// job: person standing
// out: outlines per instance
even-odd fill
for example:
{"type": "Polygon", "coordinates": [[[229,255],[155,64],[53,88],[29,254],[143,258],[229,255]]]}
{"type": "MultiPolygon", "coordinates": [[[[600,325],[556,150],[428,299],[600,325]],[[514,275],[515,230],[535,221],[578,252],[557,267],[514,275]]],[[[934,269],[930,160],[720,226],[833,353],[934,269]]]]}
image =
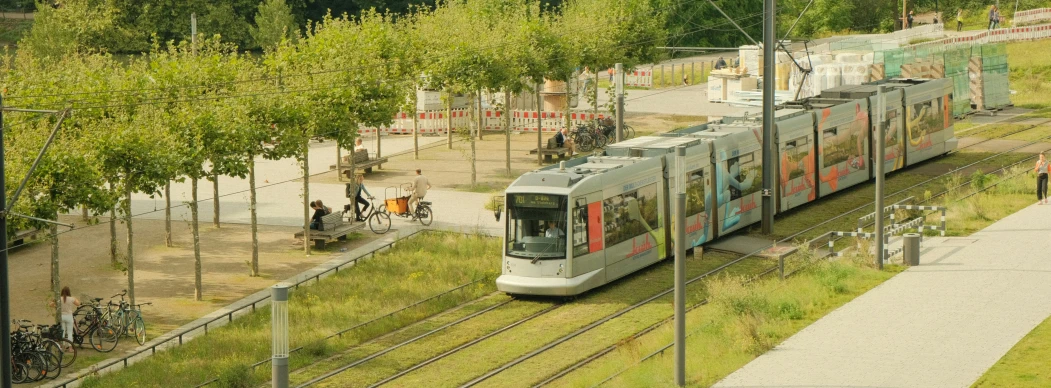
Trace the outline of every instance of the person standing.
{"type": "Polygon", "coordinates": [[[906,27],[911,29],[913,27],[914,17],[914,11],[909,11],[909,13],[907,17],[907,21],[908,27],[906,27]]]}
{"type": "Polygon", "coordinates": [[[81,302],[76,298],[71,296],[71,292],[69,286],[62,287],[60,301],[61,319],[64,338],[73,343],[74,323],[73,314],[76,308],[80,306],[81,302]]]}
{"type": "Polygon", "coordinates": [[[962,31],[963,23],[962,9],[958,9],[957,12],[956,16],[957,24],[957,30],[958,32],[962,31]]]}
{"type": "Polygon", "coordinates": [[[1039,153],[1039,159],[1035,165],[1034,170],[1037,174],[1037,190],[1038,204],[1044,204],[1048,203],[1047,193],[1048,185],[1048,175],[1051,170],[1051,165],[1046,159],[1044,153],[1039,153]]]}
{"type": "Polygon", "coordinates": [[[999,18],[997,8],[995,4],[991,6],[991,7],[988,13],[988,17],[989,23],[988,29],[991,30],[995,28],[999,18]]]}
{"type": "Polygon", "coordinates": [[[609,82],[612,83],[614,82],[614,70],[611,66],[611,68],[608,68],[607,73],[609,78],[609,82]]]}
{"type": "Polygon", "coordinates": [[[413,203],[419,204],[417,203],[426,196],[427,192],[431,187],[427,178],[422,175],[421,169],[416,169],[416,176],[413,181],[411,189],[413,192],[409,198],[408,205],[414,214],[415,212],[414,207],[412,207],[413,203]]]}

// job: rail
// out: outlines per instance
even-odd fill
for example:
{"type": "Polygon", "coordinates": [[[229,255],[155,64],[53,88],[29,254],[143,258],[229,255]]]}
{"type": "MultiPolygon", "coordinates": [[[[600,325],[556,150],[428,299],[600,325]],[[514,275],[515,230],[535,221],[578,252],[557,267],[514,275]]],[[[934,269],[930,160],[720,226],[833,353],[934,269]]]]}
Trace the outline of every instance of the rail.
{"type": "MultiPolygon", "coordinates": [[[[147,347],[134,352],[118,359],[112,360],[103,364],[96,364],[90,372],[78,374],[53,386],[64,388],[77,381],[95,375],[100,371],[123,363],[122,369],[129,365],[129,360],[148,352],[153,356],[158,349],[165,345],[174,346],[182,346],[184,338],[197,331],[203,329],[204,336],[208,334],[209,325],[213,326],[218,321],[226,319],[226,323],[232,322],[234,314],[241,315],[250,308],[252,313],[256,310],[257,306],[270,298],[269,294],[242,306],[225,313],[203,323],[182,331],[147,347]],[[178,345],[171,344],[178,339],[178,345]]],[[[378,251],[392,248],[402,239],[409,238],[425,231],[417,230],[400,239],[396,239],[350,260],[300,280],[293,284],[291,288],[296,289],[300,286],[312,280],[316,283],[323,277],[331,273],[338,273],[341,268],[357,263],[361,259],[374,257],[378,251]]]]}

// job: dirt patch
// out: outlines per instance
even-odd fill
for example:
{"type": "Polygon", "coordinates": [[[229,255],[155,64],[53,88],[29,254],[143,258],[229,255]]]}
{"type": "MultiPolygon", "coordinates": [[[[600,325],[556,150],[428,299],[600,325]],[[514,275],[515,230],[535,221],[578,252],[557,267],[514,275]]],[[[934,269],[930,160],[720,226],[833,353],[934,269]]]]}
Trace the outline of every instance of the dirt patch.
{"type": "MultiPolygon", "coordinates": [[[[191,233],[188,222],[172,221],[174,247],[166,247],[164,220],[136,219],[134,225],[136,298],[138,303],[153,302],[153,306],[145,306],[143,310],[150,339],[161,334],[339,255],[341,248],[353,249],[379,237],[369,232],[356,235],[346,241],[329,244],[326,251],[316,251],[308,258],[302,254],[302,245],[293,245],[292,235],[298,228],[259,225],[260,277],[250,277],[248,263],[251,259],[250,225],[224,224],[218,229],[202,222],[200,237],[202,260],[203,301],[194,301],[194,259],[191,233]]],[[[61,222],[74,222],[81,227],[59,235],[61,284],[71,287],[74,295],[85,303],[93,297],[109,298],[127,287],[127,275],[110,264],[108,219],[102,219],[102,224],[89,226],[78,216],[62,216],[61,222]]],[[[11,313],[13,318],[30,320],[40,323],[52,322],[54,316],[49,311],[51,242],[39,241],[12,251],[9,257],[11,280],[11,313]]],[[[126,248],[126,225],[118,224],[118,251],[123,259],[126,248]]],[[[127,341],[121,341],[121,349],[133,348],[127,341]]]]}

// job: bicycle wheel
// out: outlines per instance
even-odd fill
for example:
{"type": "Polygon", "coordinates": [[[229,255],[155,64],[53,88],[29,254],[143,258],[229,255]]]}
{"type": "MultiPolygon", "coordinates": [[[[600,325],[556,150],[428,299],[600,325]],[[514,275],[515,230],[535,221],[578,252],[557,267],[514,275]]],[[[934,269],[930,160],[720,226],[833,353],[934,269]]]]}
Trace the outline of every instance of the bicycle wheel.
{"type": "Polygon", "coordinates": [[[590,152],[594,147],[594,143],[592,138],[588,135],[580,135],[575,142],[575,146],[579,151],[584,152],[590,152]]]}
{"type": "Polygon", "coordinates": [[[391,226],[390,216],[387,214],[379,212],[373,212],[369,217],[367,221],[370,228],[373,232],[377,234],[381,234],[385,233],[390,230],[391,226]]]}
{"type": "Polygon", "coordinates": [[[27,369],[26,365],[20,362],[16,361],[14,357],[12,357],[12,383],[18,384],[26,382],[28,378],[27,373],[27,369]]]}
{"type": "Polygon", "coordinates": [[[93,348],[100,352],[109,352],[115,348],[119,340],[120,334],[121,334],[119,328],[112,325],[105,321],[101,321],[98,325],[93,328],[89,334],[89,341],[93,348]]]}
{"type": "Polygon", "coordinates": [[[134,327],[133,326],[134,335],[136,340],[139,345],[143,345],[146,341],[146,327],[144,321],[140,316],[136,316],[133,323],[134,327]]]}
{"type": "Polygon", "coordinates": [[[82,335],[87,332],[90,327],[92,322],[98,315],[96,310],[91,306],[84,305],[78,308],[73,315],[73,320],[76,332],[78,332],[82,335]]]}
{"type": "Polygon", "coordinates": [[[418,218],[422,225],[428,226],[432,223],[433,219],[433,213],[429,206],[423,205],[424,206],[419,206],[417,210],[417,214],[418,218]]]}
{"type": "Polygon", "coordinates": [[[605,135],[601,134],[596,134],[596,138],[595,145],[596,148],[603,148],[608,144],[609,140],[605,135]]]}
{"type": "Polygon", "coordinates": [[[56,379],[60,375],[62,367],[61,362],[61,353],[53,353],[44,349],[43,351],[36,352],[45,360],[45,377],[52,379],[56,379]]]}
{"type": "Polygon", "coordinates": [[[39,353],[33,352],[23,352],[14,356],[15,362],[23,364],[25,371],[25,382],[38,381],[42,380],[46,375],[46,370],[45,366],[46,362],[39,353]]]}
{"type": "MultiPolygon", "coordinates": [[[[77,350],[71,341],[64,339],[54,340],[47,346],[57,346],[57,351],[61,354],[60,358],[62,367],[66,368],[73,364],[77,357],[77,350]]],[[[48,351],[52,351],[49,347],[48,351]]]]}
{"type": "Polygon", "coordinates": [[[635,131],[631,126],[625,125],[623,128],[623,138],[626,139],[630,139],[635,137],[635,131]]]}

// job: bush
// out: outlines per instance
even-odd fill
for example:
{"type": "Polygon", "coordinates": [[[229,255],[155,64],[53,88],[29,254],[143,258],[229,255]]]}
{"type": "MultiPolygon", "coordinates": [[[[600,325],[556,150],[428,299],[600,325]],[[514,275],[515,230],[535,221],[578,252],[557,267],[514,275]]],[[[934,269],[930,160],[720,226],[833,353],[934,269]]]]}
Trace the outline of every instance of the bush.
{"type": "Polygon", "coordinates": [[[218,386],[225,388],[248,388],[255,385],[254,378],[251,369],[246,365],[236,365],[232,367],[224,370],[220,374],[218,381],[218,386]]]}

